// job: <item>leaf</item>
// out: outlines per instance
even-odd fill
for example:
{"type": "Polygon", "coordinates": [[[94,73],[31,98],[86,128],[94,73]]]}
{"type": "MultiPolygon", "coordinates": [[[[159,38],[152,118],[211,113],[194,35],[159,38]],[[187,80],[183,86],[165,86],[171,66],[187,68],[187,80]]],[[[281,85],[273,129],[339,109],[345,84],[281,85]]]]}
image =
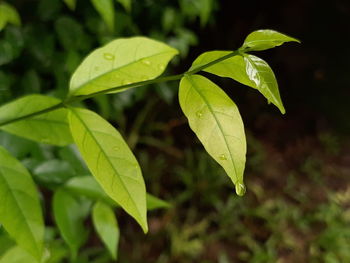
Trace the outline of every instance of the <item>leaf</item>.
{"type": "Polygon", "coordinates": [[[20,246],[34,256],[35,258],[40,259],[42,254],[43,248],[44,229],[42,213],[37,190],[33,181],[29,173],[22,164],[8,153],[5,149],[0,146],[0,222],[9,234],[16,242],[20,246]]]}
{"type": "MultiPolygon", "coordinates": [[[[177,50],[163,43],[144,37],[134,37],[115,40],[104,46],[93,51],[81,64],[72,76],[70,83],[70,95],[78,96],[79,95],[87,95],[92,93],[105,91],[109,89],[137,82],[153,79],[162,74],[171,58],[177,54],[177,50]]],[[[122,91],[126,88],[124,86],[120,90],[112,92],[122,91]]]]}
{"type": "MultiPolygon", "coordinates": [[[[116,202],[109,197],[108,196],[97,182],[94,177],[90,176],[78,176],[80,177],[75,177],[71,179],[65,184],[64,188],[72,193],[85,196],[94,200],[102,200],[112,206],[120,206],[116,202]]],[[[146,192],[146,198],[147,210],[153,210],[163,208],[169,208],[171,205],[167,202],[156,197],[146,192]]]]}
{"type": "Polygon", "coordinates": [[[78,250],[85,242],[87,238],[87,232],[85,228],[83,223],[85,215],[82,208],[81,202],[74,198],[71,194],[66,191],[59,189],[54,193],[53,202],[53,208],[55,221],[63,238],[70,248],[73,254],[73,257],[76,256],[78,250]]]}
{"type": "Polygon", "coordinates": [[[277,46],[279,46],[286,42],[296,42],[300,43],[301,42],[297,39],[286,35],[273,30],[258,30],[249,34],[246,38],[243,44],[242,49],[245,51],[259,51],[268,49],[273,48],[277,46]]]}
{"type": "Polygon", "coordinates": [[[118,259],[117,258],[117,248],[119,241],[120,233],[116,217],[112,208],[106,204],[102,202],[97,202],[94,206],[92,212],[93,223],[96,230],[99,236],[107,248],[111,255],[114,260],[118,259]]]}
{"type": "Polygon", "coordinates": [[[146,191],[144,182],[139,164],[124,140],[117,130],[110,124],[94,112],[84,109],[71,108],[69,118],[72,135],[76,144],[93,175],[108,195],[115,201],[140,224],[144,232],[148,231],[146,212],[146,191]]]}
{"type": "Polygon", "coordinates": [[[127,12],[130,12],[131,11],[131,7],[132,3],[131,0],[115,0],[118,2],[124,7],[127,12]]]}
{"type": "Polygon", "coordinates": [[[111,32],[115,31],[114,30],[114,7],[113,0],[91,0],[91,1],[94,6],[96,10],[101,16],[105,22],[111,32]]]}
{"type": "Polygon", "coordinates": [[[231,99],[217,86],[212,82],[204,77],[199,75],[187,75],[181,79],[179,93],[179,99],[180,105],[186,117],[188,118],[190,127],[194,131],[206,150],[224,169],[235,185],[237,194],[242,196],[244,193],[243,174],[245,166],[246,142],[243,123],[237,107],[231,99]]]}
{"type": "Polygon", "coordinates": [[[76,4],[76,0],[63,0],[70,10],[75,10],[76,4]]]}
{"type": "MultiPolygon", "coordinates": [[[[280,109],[281,113],[285,114],[285,111],[279,92],[277,81],[272,70],[265,61],[255,56],[247,54],[243,54],[234,56],[219,62],[202,70],[222,77],[229,77],[243,84],[258,90],[268,101],[270,101],[280,109]]],[[[190,69],[192,70],[232,53],[232,51],[210,51],[202,54],[194,61],[190,69]]]]}
{"type": "MultiPolygon", "coordinates": [[[[72,137],[71,137],[67,121],[67,110],[64,108],[60,108],[55,110],[9,124],[1,126],[0,129],[16,135],[25,138],[43,143],[46,143],[61,146],[66,145],[72,142],[72,137]]],[[[52,97],[40,95],[28,95],[4,105],[0,107],[0,125],[5,122],[14,119],[22,117],[47,108],[52,107],[61,103],[60,100],[52,97]]]]}
{"type": "Polygon", "coordinates": [[[38,263],[39,261],[34,258],[24,250],[17,246],[15,246],[8,250],[0,259],[0,263],[38,263]]]}
{"type": "Polygon", "coordinates": [[[10,23],[19,26],[21,25],[21,22],[20,17],[16,9],[12,6],[4,2],[0,2],[0,31],[5,27],[7,23],[10,23]]]}

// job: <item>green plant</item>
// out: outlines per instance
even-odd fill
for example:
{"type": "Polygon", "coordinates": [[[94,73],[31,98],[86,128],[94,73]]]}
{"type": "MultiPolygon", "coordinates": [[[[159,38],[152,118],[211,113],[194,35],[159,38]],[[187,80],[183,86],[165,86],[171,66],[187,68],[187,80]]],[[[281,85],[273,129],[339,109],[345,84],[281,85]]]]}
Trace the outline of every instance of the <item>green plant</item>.
{"type": "MultiPolygon", "coordinates": [[[[74,261],[80,246],[86,241],[87,233],[81,226],[88,213],[91,202],[95,202],[93,210],[93,221],[96,229],[114,258],[117,254],[111,249],[118,241],[119,231],[112,207],[118,204],[140,224],[144,232],[148,231],[146,211],[155,201],[158,208],[167,205],[147,194],[140,167],[136,159],[121,135],[113,126],[95,112],[81,108],[81,101],[101,95],[122,92],[129,89],[152,84],[180,80],[179,97],[180,106],[188,119],[190,127],[194,131],[206,150],[224,169],[234,184],[238,195],[243,195],[245,191],[243,175],[245,165],[246,143],[243,123],[236,105],[218,86],[205,77],[198,74],[202,70],[222,77],[228,77],[257,90],[270,102],[277,106],[281,112],[285,113],[275,77],[267,62],[247,52],[269,49],[287,42],[298,40],[272,30],[260,30],[249,34],[240,48],[234,51],[217,51],[205,52],[194,61],[190,69],[182,74],[160,77],[170,60],[179,53],[176,49],[160,42],[144,37],[137,37],[118,39],[111,42],[88,55],[71,77],[68,96],[64,100],[42,95],[28,95],[0,107],[0,128],[6,132],[38,142],[60,146],[75,143],[87,165],[91,173],[99,184],[90,175],[66,180],[68,182],[54,191],[53,204],[55,219],[62,236],[69,246],[74,261]],[[71,192],[80,193],[83,195],[75,195],[71,192]]],[[[0,207],[0,222],[20,247],[24,249],[38,260],[43,257],[44,237],[44,226],[41,208],[36,188],[27,169],[6,150],[0,147],[0,196],[3,201],[0,207]]]]}

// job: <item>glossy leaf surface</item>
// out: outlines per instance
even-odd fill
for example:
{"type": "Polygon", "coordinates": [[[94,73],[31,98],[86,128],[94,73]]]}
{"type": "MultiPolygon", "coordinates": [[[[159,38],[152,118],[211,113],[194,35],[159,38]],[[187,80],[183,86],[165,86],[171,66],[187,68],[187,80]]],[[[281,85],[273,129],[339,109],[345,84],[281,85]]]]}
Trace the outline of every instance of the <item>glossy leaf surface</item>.
{"type": "Polygon", "coordinates": [[[114,11],[114,7],[113,0],[91,0],[91,1],[94,6],[96,10],[100,15],[103,19],[108,27],[110,31],[114,31],[114,18],[115,20],[114,11]]]}
{"type": "Polygon", "coordinates": [[[74,256],[82,245],[83,245],[87,237],[87,233],[84,227],[83,221],[85,216],[80,202],[76,198],[66,191],[59,189],[54,193],[53,202],[53,208],[55,221],[63,238],[69,246],[73,253],[74,256]]]}
{"type": "Polygon", "coordinates": [[[71,108],[69,116],[71,131],[75,142],[91,172],[107,194],[114,200],[139,223],[145,232],[148,231],[146,213],[146,190],[140,167],[136,159],[126,143],[120,134],[114,127],[101,117],[94,112],[84,109],[79,109],[71,108]]]}
{"type": "Polygon", "coordinates": [[[35,258],[40,259],[42,254],[43,246],[44,231],[43,218],[37,190],[33,181],[29,173],[24,166],[7,152],[4,148],[0,147],[0,218],[0,222],[16,243],[35,257],[35,258]]]}
{"type": "MultiPolygon", "coordinates": [[[[244,54],[242,55],[237,55],[217,63],[204,69],[204,71],[223,77],[229,77],[243,84],[258,90],[265,98],[279,108],[282,113],[286,113],[279,93],[277,81],[273,72],[269,65],[263,60],[253,55],[244,54]]],[[[230,54],[233,51],[209,51],[211,52],[206,52],[201,55],[194,61],[190,70],[194,69],[230,54]]]]}
{"type": "MultiPolygon", "coordinates": [[[[72,139],[67,120],[67,110],[63,108],[55,110],[9,124],[0,126],[0,129],[19,136],[39,142],[62,146],[71,143],[72,139]]],[[[60,104],[61,101],[52,97],[40,95],[29,95],[16,100],[0,107],[0,123],[17,118],[19,118],[38,111],[60,104]]]]}
{"type": "Polygon", "coordinates": [[[181,108],[188,119],[190,127],[194,131],[206,150],[224,169],[235,185],[237,194],[242,195],[241,189],[244,189],[243,178],[243,174],[245,166],[246,142],[243,123],[237,107],[231,99],[219,87],[209,80],[202,76],[198,75],[192,75],[181,78],[179,93],[179,99],[181,108]]]}
{"type": "Polygon", "coordinates": [[[273,30],[258,30],[249,34],[246,38],[242,47],[244,51],[257,51],[264,50],[276,47],[281,45],[286,42],[296,42],[300,43],[301,42],[297,39],[286,35],[273,30]]]}
{"type": "Polygon", "coordinates": [[[144,37],[135,37],[115,40],[102,47],[95,50],[82,62],[73,75],[70,82],[70,94],[75,96],[80,95],[86,95],[137,82],[153,79],[162,74],[171,58],[177,54],[177,50],[163,43],[144,37]]]}
{"type": "Polygon", "coordinates": [[[118,225],[116,217],[112,208],[108,205],[102,202],[97,202],[94,206],[92,212],[93,223],[96,230],[99,236],[107,248],[111,255],[114,260],[118,259],[117,258],[117,248],[119,241],[120,234],[118,225]]]}
{"type": "Polygon", "coordinates": [[[18,26],[22,24],[21,23],[20,17],[16,9],[10,5],[4,2],[0,2],[0,31],[5,27],[7,23],[10,23],[18,26]]]}

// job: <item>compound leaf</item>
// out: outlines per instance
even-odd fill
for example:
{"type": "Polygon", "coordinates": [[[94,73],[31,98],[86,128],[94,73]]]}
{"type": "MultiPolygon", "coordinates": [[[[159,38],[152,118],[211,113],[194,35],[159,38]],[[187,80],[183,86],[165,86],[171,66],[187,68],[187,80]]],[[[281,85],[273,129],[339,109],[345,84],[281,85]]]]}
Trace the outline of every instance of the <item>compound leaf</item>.
{"type": "Polygon", "coordinates": [[[113,32],[114,30],[114,18],[115,20],[114,11],[114,4],[113,0],[91,0],[91,1],[94,6],[96,10],[101,16],[105,22],[109,29],[109,30],[113,32]]]}
{"type": "Polygon", "coordinates": [[[112,88],[121,87],[118,91],[112,91],[115,92],[125,90],[125,85],[137,82],[153,79],[162,74],[171,58],[177,54],[177,50],[163,43],[144,37],[134,37],[115,40],[102,47],[95,50],[82,62],[73,75],[70,82],[70,95],[78,96],[79,95],[87,95],[93,93],[107,91],[112,88]]]}
{"type": "Polygon", "coordinates": [[[0,129],[18,136],[43,143],[46,143],[61,146],[66,145],[72,142],[72,139],[68,125],[67,118],[67,111],[65,108],[61,108],[32,117],[28,118],[8,124],[2,125],[4,123],[13,119],[20,118],[38,111],[44,110],[50,107],[61,104],[60,100],[52,97],[40,95],[28,95],[0,107],[0,129]]]}
{"type": "Polygon", "coordinates": [[[27,169],[16,159],[9,154],[4,148],[0,146],[0,222],[18,245],[27,251],[37,259],[41,259],[43,248],[44,229],[42,212],[36,187],[27,169]]]}
{"type": "Polygon", "coordinates": [[[258,30],[249,34],[246,38],[241,48],[245,51],[259,51],[268,49],[273,48],[277,46],[279,46],[286,42],[296,42],[300,43],[301,42],[297,39],[286,35],[273,30],[258,30]]]}
{"type": "Polygon", "coordinates": [[[72,108],[69,115],[70,125],[71,131],[75,142],[90,170],[105,192],[139,223],[145,232],[148,232],[146,213],[146,191],[144,182],[139,164],[126,143],[118,131],[110,124],[97,114],[89,110],[72,108]]]}
{"type": "Polygon", "coordinates": [[[112,208],[108,205],[102,202],[97,202],[94,206],[92,212],[92,217],[94,226],[99,236],[107,248],[111,255],[114,260],[118,259],[117,258],[117,248],[119,241],[120,234],[118,225],[116,217],[112,208]]]}
{"type": "Polygon", "coordinates": [[[237,107],[233,101],[216,85],[205,77],[198,75],[187,75],[181,79],[179,93],[179,97],[180,105],[186,117],[188,118],[190,127],[194,131],[206,150],[224,169],[235,185],[237,194],[243,195],[245,191],[243,180],[243,174],[245,166],[246,142],[243,123],[237,107]]]}

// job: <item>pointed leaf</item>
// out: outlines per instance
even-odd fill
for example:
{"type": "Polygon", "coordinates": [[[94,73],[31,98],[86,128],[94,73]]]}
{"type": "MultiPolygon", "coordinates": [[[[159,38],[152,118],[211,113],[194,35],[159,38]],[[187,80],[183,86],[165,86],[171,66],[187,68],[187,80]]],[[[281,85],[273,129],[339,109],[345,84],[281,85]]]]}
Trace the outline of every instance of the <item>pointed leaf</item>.
{"type": "Polygon", "coordinates": [[[67,118],[67,111],[65,108],[61,108],[29,118],[5,125],[1,125],[3,123],[13,119],[22,117],[38,111],[59,105],[61,101],[52,97],[40,95],[29,95],[16,100],[2,106],[0,108],[0,129],[16,135],[25,138],[43,143],[46,143],[61,146],[66,145],[72,142],[72,139],[68,125],[67,118]]]}
{"type": "Polygon", "coordinates": [[[139,223],[145,232],[148,231],[146,213],[146,191],[144,182],[139,164],[126,143],[118,131],[110,124],[94,112],[84,109],[78,109],[72,108],[69,115],[71,131],[75,142],[90,170],[105,192],[114,200],[139,223]]]}
{"type": "Polygon", "coordinates": [[[0,2],[0,31],[5,27],[7,23],[10,23],[19,26],[21,25],[21,22],[20,17],[16,9],[10,5],[4,2],[0,2]]]}
{"type": "MultiPolygon", "coordinates": [[[[252,55],[245,54],[241,55],[237,55],[224,60],[217,63],[202,70],[222,77],[229,77],[243,84],[258,90],[266,99],[278,107],[284,115],[285,111],[279,92],[277,81],[273,72],[269,65],[264,60],[252,55]]],[[[232,53],[232,51],[210,51],[202,54],[194,61],[190,70],[197,68],[232,53]]]]}
{"type": "Polygon", "coordinates": [[[115,0],[118,2],[124,7],[127,12],[130,12],[131,11],[131,7],[132,3],[131,0],[115,0]]]}
{"type": "Polygon", "coordinates": [[[79,248],[85,243],[87,236],[87,232],[85,228],[83,223],[84,219],[84,214],[81,203],[69,193],[59,188],[54,194],[53,201],[53,208],[55,221],[59,229],[62,236],[65,241],[69,246],[75,256],[79,248]]]}
{"type": "Polygon", "coordinates": [[[8,153],[5,149],[0,146],[0,222],[16,243],[35,257],[35,258],[40,259],[42,254],[43,248],[44,229],[42,213],[37,190],[33,181],[29,173],[22,164],[8,153]]]}
{"type": "Polygon", "coordinates": [[[246,51],[257,51],[264,50],[276,47],[281,45],[286,42],[296,42],[300,43],[301,42],[297,39],[286,35],[273,30],[258,30],[249,34],[245,40],[243,45],[242,48],[246,51]]]}
{"type": "Polygon", "coordinates": [[[99,236],[107,248],[111,255],[114,260],[118,259],[117,258],[117,249],[119,241],[120,234],[118,225],[116,217],[112,208],[108,205],[102,202],[97,202],[94,206],[92,212],[93,223],[96,230],[99,236]]]}
{"type": "Polygon", "coordinates": [[[96,10],[101,16],[107,25],[110,31],[113,32],[114,30],[114,18],[115,20],[114,11],[114,4],[113,0],[91,0],[91,1],[94,6],[96,10]]]}
{"type": "Polygon", "coordinates": [[[190,127],[194,131],[206,150],[224,169],[235,185],[237,194],[241,195],[244,194],[243,174],[245,166],[246,142],[243,123],[237,107],[234,103],[219,87],[209,80],[202,76],[198,75],[187,75],[181,79],[179,93],[179,99],[181,108],[188,119],[190,127]]]}
{"type": "MultiPolygon", "coordinates": [[[[115,40],[104,46],[92,52],[81,64],[72,76],[70,83],[70,94],[75,96],[80,95],[86,95],[137,82],[153,79],[162,74],[171,58],[177,54],[177,50],[163,43],[144,37],[134,37],[115,40]]],[[[124,90],[123,86],[119,91],[124,90]]]]}
{"type": "Polygon", "coordinates": [[[68,7],[69,9],[74,10],[75,10],[76,4],[76,0],[63,0],[68,7]]]}
{"type": "Polygon", "coordinates": [[[171,207],[171,204],[157,197],[147,193],[147,208],[148,210],[152,210],[164,208],[168,208],[171,207]]]}

